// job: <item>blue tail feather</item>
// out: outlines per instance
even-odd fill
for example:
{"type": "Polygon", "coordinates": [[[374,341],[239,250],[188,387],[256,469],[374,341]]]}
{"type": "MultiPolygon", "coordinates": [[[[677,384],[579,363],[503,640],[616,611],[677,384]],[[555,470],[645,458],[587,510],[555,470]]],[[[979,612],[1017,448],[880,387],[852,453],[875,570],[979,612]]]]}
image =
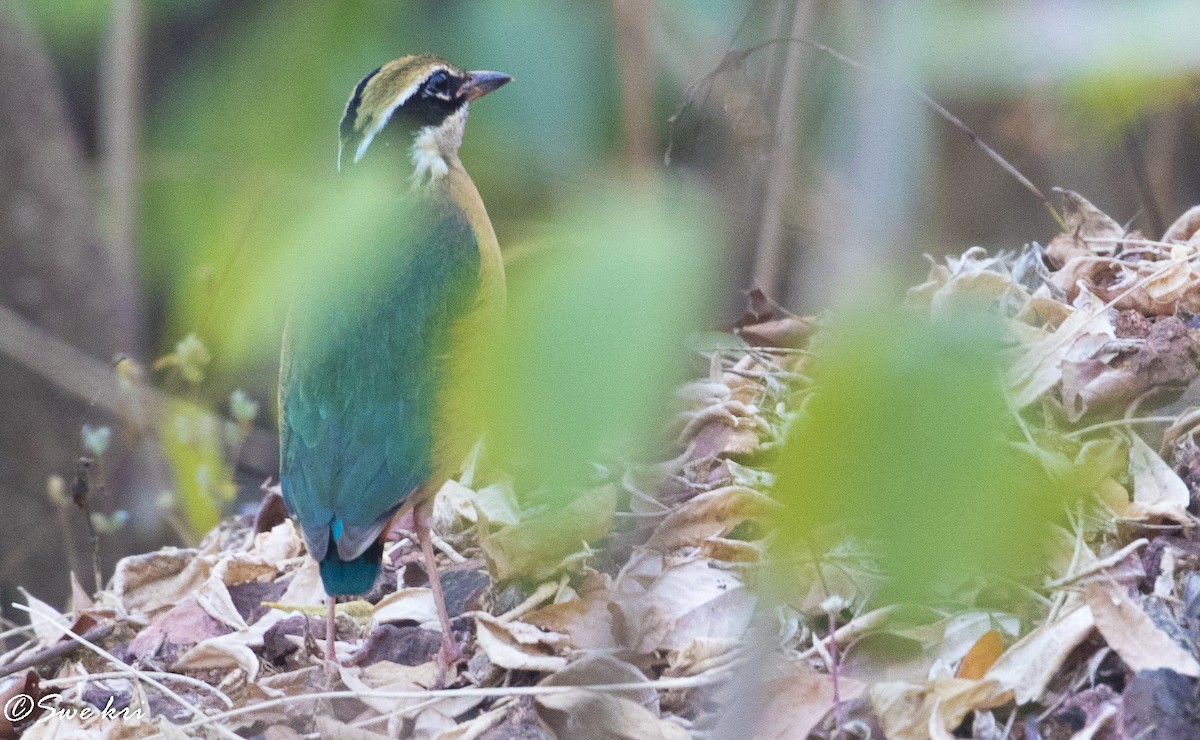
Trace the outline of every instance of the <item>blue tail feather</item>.
{"type": "Polygon", "coordinates": [[[337,596],[346,595],[360,595],[369,592],[373,587],[381,569],[383,546],[382,542],[376,541],[358,557],[346,562],[339,557],[336,544],[330,542],[325,557],[319,564],[320,574],[325,589],[328,594],[337,596]]]}

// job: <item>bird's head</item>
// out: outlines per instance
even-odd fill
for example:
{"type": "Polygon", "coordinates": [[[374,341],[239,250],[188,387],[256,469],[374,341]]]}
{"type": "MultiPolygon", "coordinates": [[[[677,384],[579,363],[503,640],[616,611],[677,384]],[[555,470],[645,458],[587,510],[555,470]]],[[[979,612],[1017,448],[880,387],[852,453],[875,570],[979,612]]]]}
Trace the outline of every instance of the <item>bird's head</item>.
{"type": "Polygon", "coordinates": [[[338,162],[339,169],[359,162],[385,129],[389,139],[410,145],[416,181],[439,179],[448,172],[448,160],[456,157],[462,138],[469,103],[498,88],[511,79],[507,74],[487,71],[462,71],[430,55],[409,55],[389,62],[364,77],[353,90],[341,120],[338,162]]]}

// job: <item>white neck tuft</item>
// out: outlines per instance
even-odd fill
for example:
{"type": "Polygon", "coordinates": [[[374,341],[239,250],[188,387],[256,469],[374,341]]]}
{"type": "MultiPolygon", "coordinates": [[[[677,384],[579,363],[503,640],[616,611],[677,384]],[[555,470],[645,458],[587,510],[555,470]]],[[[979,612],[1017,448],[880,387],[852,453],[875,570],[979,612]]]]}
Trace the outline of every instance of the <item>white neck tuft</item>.
{"type": "Polygon", "coordinates": [[[412,151],[412,161],[414,169],[412,177],[413,186],[430,185],[440,180],[449,173],[449,161],[456,157],[462,141],[467,115],[467,107],[465,103],[461,108],[449,116],[439,126],[427,126],[419,130],[414,140],[412,151]]]}

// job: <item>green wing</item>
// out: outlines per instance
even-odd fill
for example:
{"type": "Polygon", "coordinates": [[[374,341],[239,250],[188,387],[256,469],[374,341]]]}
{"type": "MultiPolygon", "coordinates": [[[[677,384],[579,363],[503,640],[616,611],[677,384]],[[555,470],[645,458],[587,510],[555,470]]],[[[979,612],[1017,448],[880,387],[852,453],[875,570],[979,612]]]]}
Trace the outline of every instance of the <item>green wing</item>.
{"type": "Polygon", "coordinates": [[[446,358],[453,324],[473,306],[479,287],[479,255],[476,239],[464,215],[449,198],[425,198],[408,203],[405,233],[393,248],[355,261],[359,265],[320,276],[294,303],[288,329],[281,376],[281,479],[285,503],[301,524],[313,558],[353,561],[371,546],[390,517],[431,474],[436,402],[447,375],[446,358]]]}

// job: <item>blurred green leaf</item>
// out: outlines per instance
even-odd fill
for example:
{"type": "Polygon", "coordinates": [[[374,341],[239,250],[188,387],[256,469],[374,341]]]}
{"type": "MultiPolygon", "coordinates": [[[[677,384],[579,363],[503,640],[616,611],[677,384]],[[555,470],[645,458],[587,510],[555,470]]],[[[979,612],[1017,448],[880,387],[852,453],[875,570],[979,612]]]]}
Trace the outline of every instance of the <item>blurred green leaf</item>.
{"type": "Polygon", "coordinates": [[[25,0],[22,8],[35,23],[41,36],[56,56],[62,56],[74,61],[94,54],[108,26],[112,0],[25,0]]]}
{"type": "Polygon", "coordinates": [[[219,522],[222,511],[222,503],[232,499],[235,489],[231,481],[232,472],[225,456],[222,441],[220,419],[209,411],[193,404],[174,401],[166,411],[162,432],[163,450],[171,467],[182,513],[192,533],[199,535],[207,532],[219,522]]]}
{"type": "Polygon", "coordinates": [[[550,229],[515,248],[533,253],[510,277],[508,320],[498,342],[493,368],[476,405],[490,419],[489,442],[503,460],[516,464],[528,483],[577,488],[594,462],[615,453],[650,459],[656,432],[664,426],[671,391],[686,363],[686,335],[708,325],[718,233],[705,203],[684,189],[643,186],[625,189],[601,188],[563,210],[550,229]]]}
{"type": "Polygon", "coordinates": [[[1014,431],[999,382],[1002,361],[999,326],[984,317],[957,317],[953,323],[931,323],[885,310],[842,317],[821,334],[813,373],[814,389],[789,436],[778,465],[778,494],[788,510],[780,529],[785,547],[799,547],[809,542],[819,553],[828,543],[821,538],[847,530],[876,547],[881,566],[891,579],[891,595],[907,601],[929,596],[932,589],[984,571],[1020,579],[1039,564],[1048,522],[1062,509],[1062,496],[1030,456],[1021,454],[1006,441],[1014,431]]]}

